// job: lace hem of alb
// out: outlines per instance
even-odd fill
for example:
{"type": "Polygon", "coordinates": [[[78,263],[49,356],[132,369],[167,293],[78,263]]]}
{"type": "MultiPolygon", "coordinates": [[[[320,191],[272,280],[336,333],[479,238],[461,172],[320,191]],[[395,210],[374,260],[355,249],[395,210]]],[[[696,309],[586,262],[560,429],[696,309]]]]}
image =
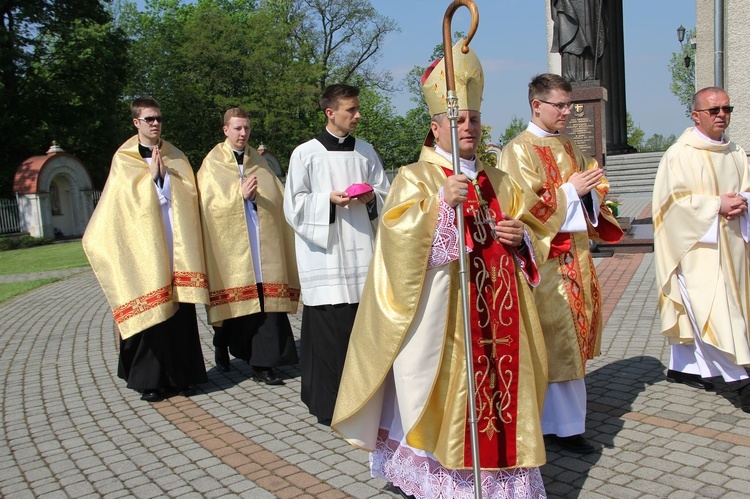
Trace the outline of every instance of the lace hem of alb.
{"type": "MultiPolygon", "coordinates": [[[[373,477],[382,477],[400,487],[406,494],[421,498],[437,499],[441,498],[474,499],[473,473],[472,469],[462,470],[450,470],[443,467],[439,462],[428,456],[416,454],[413,449],[396,441],[382,438],[382,429],[375,449],[370,455],[370,468],[373,477]]],[[[539,468],[518,468],[502,470],[482,470],[480,475],[482,484],[482,497],[497,499],[538,499],[547,497],[539,468]]]]}

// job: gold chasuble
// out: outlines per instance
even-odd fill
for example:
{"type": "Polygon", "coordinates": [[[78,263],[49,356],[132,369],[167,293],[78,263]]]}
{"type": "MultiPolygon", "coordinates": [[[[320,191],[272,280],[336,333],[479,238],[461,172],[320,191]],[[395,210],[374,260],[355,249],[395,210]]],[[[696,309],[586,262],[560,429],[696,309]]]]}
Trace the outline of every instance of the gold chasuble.
{"type": "MultiPolygon", "coordinates": [[[[430,452],[446,469],[465,470],[472,467],[466,376],[458,260],[427,269],[440,212],[440,191],[452,169],[451,163],[429,147],[423,147],[419,162],[400,169],[387,198],[376,238],[374,253],[353,330],[338,396],[332,427],[354,445],[372,451],[388,426],[389,401],[398,393],[399,424],[410,447],[430,452]]],[[[477,160],[477,176],[464,204],[468,258],[473,353],[478,413],[481,468],[486,470],[544,465],[546,456],[539,422],[547,383],[545,347],[526,274],[533,282],[538,278],[534,255],[524,255],[493,240],[488,224],[478,223],[483,204],[498,221],[504,213],[526,222],[530,241],[536,250],[536,232],[544,234],[544,227],[524,211],[522,192],[507,174],[495,169],[485,170],[477,160]]]]}
{"type": "Polygon", "coordinates": [[[138,147],[138,137],[134,136],[122,145],[115,154],[104,190],[83,237],[83,247],[111,308],[122,339],[126,339],[152,326],[168,320],[177,310],[179,303],[208,303],[208,285],[205,272],[195,179],[190,164],[183,153],[166,141],[161,141],[160,152],[171,182],[171,195],[173,243],[173,266],[170,270],[170,259],[157,192],[147,164],[141,157],[138,147]]]}
{"type": "Polygon", "coordinates": [[[227,140],[211,149],[197,174],[210,296],[208,318],[211,325],[220,326],[223,320],[261,312],[258,292],[241,188],[243,179],[255,174],[259,180],[255,203],[258,217],[260,254],[263,283],[264,311],[296,313],[300,292],[294,248],[294,233],[283,216],[283,187],[262,156],[253,148],[246,145],[243,158],[244,175],[240,176],[237,161],[227,140]]]}
{"type": "Polygon", "coordinates": [[[729,220],[719,214],[720,202],[719,195],[734,192],[750,192],[750,171],[745,151],[734,143],[714,144],[698,136],[692,127],[687,129],[663,156],[656,177],[652,203],[654,230],[655,261],[661,318],[661,331],[672,344],[694,343],[693,329],[680,290],[677,273],[683,273],[687,296],[702,340],[726,353],[736,365],[750,366],[750,329],[747,324],[750,317],[750,277],[748,244],[743,237],[743,224],[747,224],[747,214],[729,220]],[[706,234],[714,238],[712,242],[702,241],[706,234]]]}
{"type": "Polygon", "coordinates": [[[534,291],[538,313],[544,331],[546,347],[551,361],[549,367],[549,382],[556,382],[581,379],[585,376],[586,361],[600,354],[602,324],[601,305],[601,292],[589,248],[589,240],[612,242],[619,241],[623,234],[612,212],[603,202],[609,190],[609,184],[606,178],[590,193],[599,199],[598,227],[594,227],[587,216],[587,232],[559,232],[565,220],[567,198],[561,187],[574,172],[587,170],[599,166],[595,160],[583,154],[568,136],[538,137],[529,131],[524,131],[507,145],[501,156],[498,167],[523,183],[526,206],[534,217],[547,228],[550,239],[544,240],[550,251],[540,268],[541,283],[534,291]]]}

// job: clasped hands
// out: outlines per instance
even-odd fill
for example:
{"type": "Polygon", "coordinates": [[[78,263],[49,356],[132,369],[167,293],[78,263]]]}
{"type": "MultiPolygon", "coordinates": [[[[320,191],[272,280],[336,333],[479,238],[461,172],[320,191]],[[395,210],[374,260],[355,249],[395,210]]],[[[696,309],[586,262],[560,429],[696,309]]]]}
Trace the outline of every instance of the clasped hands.
{"type": "Polygon", "coordinates": [[[748,210],[748,200],[740,193],[733,192],[731,193],[723,194],[719,196],[720,202],[719,214],[724,216],[728,221],[740,215],[748,210]]]}
{"type": "MultiPolygon", "coordinates": [[[[525,226],[521,221],[514,219],[506,214],[503,214],[503,220],[496,222],[494,229],[497,241],[511,247],[519,247],[524,241],[525,226]]],[[[467,200],[468,189],[470,188],[470,183],[466,175],[461,174],[448,177],[443,188],[443,196],[445,201],[453,208],[467,200]]]]}
{"type": "Polygon", "coordinates": [[[604,169],[597,167],[582,171],[575,172],[568,178],[567,182],[573,185],[579,197],[584,196],[599,185],[604,175],[604,169]]]}
{"type": "Polygon", "coordinates": [[[164,163],[160,154],[159,146],[154,146],[152,150],[151,161],[149,165],[150,174],[153,180],[156,181],[160,179],[164,179],[167,172],[167,168],[164,163]]]}

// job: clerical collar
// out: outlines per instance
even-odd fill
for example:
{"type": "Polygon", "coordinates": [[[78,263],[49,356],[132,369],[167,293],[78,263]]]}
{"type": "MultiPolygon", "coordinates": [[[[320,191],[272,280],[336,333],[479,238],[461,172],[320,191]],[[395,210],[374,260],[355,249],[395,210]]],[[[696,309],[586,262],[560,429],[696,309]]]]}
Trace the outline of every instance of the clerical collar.
{"type": "Polygon", "coordinates": [[[333,134],[326,129],[315,137],[328,151],[353,151],[355,146],[356,140],[350,133],[345,137],[339,137],[333,134]]]}
{"type": "Polygon", "coordinates": [[[244,158],[244,149],[243,151],[239,151],[232,149],[233,152],[238,164],[239,165],[243,164],[244,158]]]}
{"type": "Polygon", "coordinates": [[[694,127],[693,130],[700,138],[713,144],[719,145],[723,145],[727,143],[726,139],[725,134],[722,133],[721,140],[719,141],[712,139],[701,132],[698,128],[699,127],[694,127]]]}
{"type": "Polygon", "coordinates": [[[348,138],[350,134],[347,133],[345,136],[339,136],[333,133],[326,127],[325,130],[333,137],[337,140],[339,144],[342,144],[348,138]]]}
{"type": "Polygon", "coordinates": [[[557,136],[561,133],[557,132],[553,133],[543,129],[534,123],[530,121],[527,127],[527,130],[536,136],[541,138],[555,136],[557,136]]]}
{"type": "MultiPolygon", "coordinates": [[[[476,176],[476,156],[472,159],[466,159],[459,157],[461,172],[468,177],[473,180],[476,176]]],[[[435,152],[437,153],[446,159],[452,164],[452,154],[445,151],[437,145],[435,147],[435,152]]]]}
{"type": "Polygon", "coordinates": [[[138,146],[139,152],[142,158],[147,159],[145,158],[150,158],[152,157],[153,149],[155,146],[150,146],[142,144],[139,142],[138,146]]]}

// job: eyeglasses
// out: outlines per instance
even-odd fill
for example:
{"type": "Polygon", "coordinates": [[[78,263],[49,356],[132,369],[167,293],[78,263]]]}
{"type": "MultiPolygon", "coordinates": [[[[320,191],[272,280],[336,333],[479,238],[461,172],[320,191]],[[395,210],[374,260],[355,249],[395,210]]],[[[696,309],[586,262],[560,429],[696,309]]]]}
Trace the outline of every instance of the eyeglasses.
{"type": "Polygon", "coordinates": [[[160,124],[163,120],[162,116],[148,116],[150,117],[138,118],[137,117],[138,120],[143,121],[150,125],[154,123],[155,122],[160,124]]]}
{"type": "Polygon", "coordinates": [[[722,107],[716,106],[718,107],[714,107],[703,109],[695,109],[696,112],[700,112],[704,111],[708,112],[712,116],[717,116],[721,110],[726,114],[732,114],[734,106],[720,106],[722,107]]]}
{"type": "Polygon", "coordinates": [[[568,110],[572,110],[573,103],[572,102],[564,103],[559,103],[551,102],[539,99],[536,99],[542,102],[551,105],[556,108],[559,112],[562,112],[567,109],[568,110]]]}

